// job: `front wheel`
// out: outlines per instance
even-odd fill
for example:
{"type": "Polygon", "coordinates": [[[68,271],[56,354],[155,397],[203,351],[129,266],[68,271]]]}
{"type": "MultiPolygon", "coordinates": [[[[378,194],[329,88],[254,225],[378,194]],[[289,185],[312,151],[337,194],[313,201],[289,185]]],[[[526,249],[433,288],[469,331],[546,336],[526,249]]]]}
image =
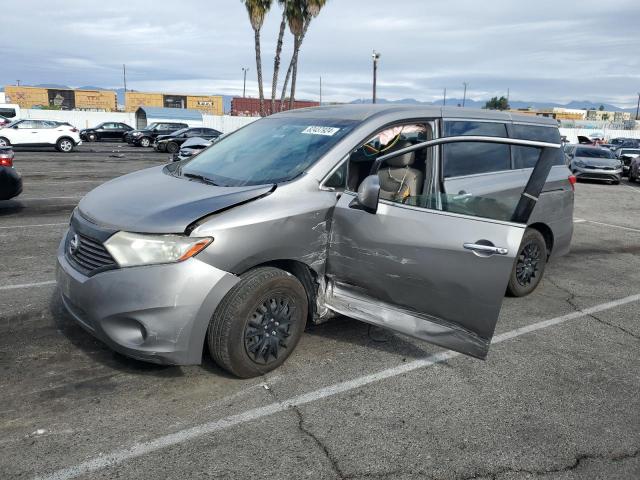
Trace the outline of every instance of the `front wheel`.
{"type": "Polygon", "coordinates": [[[95,133],[90,133],[87,137],[88,141],[91,142],[95,142],[97,141],[97,137],[95,133]]]}
{"type": "Polygon", "coordinates": [[[139,140],[139,142],[140,146],[144,147],[148,147],[151,145],[151,141],[150,138],[146,137],[144,137],[139,140]]]}
{"type": "Polygon", "coordinates": [[[167,153],[172,153],[170,154],[177,153],[180,149],[180,148],[178,144],[174,142],[170,142],[166,145],[166,149],[167,153]]]}
{"type": "Polygon", "coordinates": [[[56,149],[61,152],[66,153],[68,153],[72,151],[75,145],[74,143],[71,139],[67,138],[60,138],[56,144],[56,149]]]}
{"type": "Polygon", "coordinates": [[[3,137],[0,137],[0,147],[10,146],[10,144],[9,140],[3,137]]]}
{"type": "Polygon", "coordinates": [[[296,277],[285,271],[270,267],[261,267],[242,275],[239,283],[235,285],[218,306],[210,322],[207,334],[207,340],[210,352],[215,362],[221,367],[238,377],[247,378],[262,375],[280,366],[292,352],[296,346],[304,330],[308,312],[308,303],[305,289],[296,277]]]}
{"type": "Polygon", "coordinates": [[[546,243],[541,233],[534,229],[527,229],[524,234],[513,268],[507,289],[508,296],[519,297],[526,296],[535,290],[543,276],[547,260],[548,253],[546,243]]]}

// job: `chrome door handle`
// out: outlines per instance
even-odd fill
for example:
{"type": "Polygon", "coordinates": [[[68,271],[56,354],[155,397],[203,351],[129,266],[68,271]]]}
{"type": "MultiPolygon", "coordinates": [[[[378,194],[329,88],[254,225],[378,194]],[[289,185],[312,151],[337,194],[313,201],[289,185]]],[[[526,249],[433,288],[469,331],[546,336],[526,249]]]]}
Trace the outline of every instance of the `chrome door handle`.
{"type": "Polygon", "coordinates": [[[490,245],[479,244],[475,243],[464,243],[463,246],[465,249],[480,253],[489,254],[508,255],[508,249],[502,247],[498,247],[490,245]]]}

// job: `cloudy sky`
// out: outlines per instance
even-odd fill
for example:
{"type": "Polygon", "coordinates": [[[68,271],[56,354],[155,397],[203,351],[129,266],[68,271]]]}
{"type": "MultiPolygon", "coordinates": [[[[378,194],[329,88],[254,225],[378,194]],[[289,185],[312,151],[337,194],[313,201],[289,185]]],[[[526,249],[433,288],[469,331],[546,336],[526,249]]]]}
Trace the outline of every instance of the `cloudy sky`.
{"type": "MultiPolygon", "coordinates": [[[[394,2],[378,0],[328,0],[327,5],[311,26],[301,52],[297,98],[317,99],[319,76],[323,78],[323,101],[344,101],[371,96],[371,49],[380,51],[378,96],[391,99],[412,98],[425,101],[440,99],[446,86],[448,98],[462,96],[462,82],[469,82],[469,97],[479,100],[511,91],[512,100],[568,102],[573,99],[612,103],[622,107],[634,107],[640,86],[640,0],[490,0],[482,2],[475,0],[398,0],[394,2]]],[[[242,66],[249,67],[248,94],[257,95],[253,34],[241,0],[112,0],[102,1],[50,0],[4,0],[2,4],[2,35],[0,41],[0,85],[13,84],[18,78],[24,84],[53,83],[73,86],[92,85],[117,88],[122,86],[122,63],[127,65],[129,89],[186,93],[242,94],[242,66]]],[[[273,57],[280,13],[276,5],[268,16],[261,35],[265,89],[270,91],[273,57]]],[[[290,53],[291,37],[286,36],[285,63],[290,53]]]]}

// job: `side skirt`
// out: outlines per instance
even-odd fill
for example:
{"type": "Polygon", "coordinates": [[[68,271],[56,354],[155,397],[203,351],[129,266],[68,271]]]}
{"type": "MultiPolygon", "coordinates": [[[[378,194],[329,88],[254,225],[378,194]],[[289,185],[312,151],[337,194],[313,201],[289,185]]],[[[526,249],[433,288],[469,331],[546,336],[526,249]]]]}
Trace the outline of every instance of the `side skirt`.
{"type": "Polygon", "coordinates": [[[346,284],[330,282],[325,293],[325,306],[336,313],[374,325],[389,329],[480,359],[485,359],[489,349],[490,341],[480,337],[474,333],[455,325],[428,315],[412,311],[374,299],[346,284]]]}

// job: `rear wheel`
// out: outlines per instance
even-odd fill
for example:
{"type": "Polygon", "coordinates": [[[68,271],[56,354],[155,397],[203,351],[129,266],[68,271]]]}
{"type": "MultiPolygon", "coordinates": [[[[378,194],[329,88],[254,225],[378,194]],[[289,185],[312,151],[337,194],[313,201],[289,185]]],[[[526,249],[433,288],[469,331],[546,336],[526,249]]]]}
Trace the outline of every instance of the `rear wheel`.
{"type": "Polygon", "coordinates": [[[166,149],[167,153],[172,153],[170,154],[177,153],[179,150],[179,146],[177,143],[173,142],[169,142],[166,146],[166,149]]]}
{"type": "Polygon", "coordinates": [[[145,147],[149,147],[151,144],[151,139],[147,137],[144,137],[139,140],[139,142],[140,146],[145,147]]]}
{"type": "Polygon", "coordinates": [[[68,153],[72,151],[75,145],[75,144],[72,139],[66,138],[62,138],[57,141],[56,145],[56,149],[61,152],[66,153],[68,153]]]}
{"type": "Polygon", "coordinates": [[[511,275],[507,289],[508,296],[519,297],[526,296],[535,290],[543,276],[547,260],[548,253],[546,243],[541,233],[534,229],[527,229],[524,234],[511,275]]]}
{"type": "Polygon", "coordinates": [[[3,137],[0,137],[0,147],[5,146],[9,146],[10,144],[9,140],[3,137]]]}
{"type": "Polygon", "coordinates": [[[231,289],[216,310],[211,320],[207,334],[207,342],[214,361],[221,367],[239,377],[248,378],[264,374],[280,366],[292,352],[296,346],[305,327],[308,309],[307,296],[304,288],[296,277],[285,271],[270,267],[261,267],[244,274],[239,283],[231,289]]]}

